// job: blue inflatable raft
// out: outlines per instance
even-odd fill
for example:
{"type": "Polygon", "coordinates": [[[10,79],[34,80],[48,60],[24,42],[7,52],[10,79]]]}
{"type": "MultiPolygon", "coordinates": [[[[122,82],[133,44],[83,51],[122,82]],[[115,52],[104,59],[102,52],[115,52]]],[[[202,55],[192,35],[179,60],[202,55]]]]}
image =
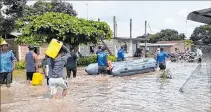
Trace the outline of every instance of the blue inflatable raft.
{"type": "MultiPolygon", "coordinates": [[[[114,76],[125,76],[137,74],[149,72],[154,71],[156,67],[156,61],[152,58],[142,58],[144,59],[140,59],[129,61],[113,62],[112,65],[113,65],[112,74],[114,76]]],[[[93,63],[93,64],[88,65],[86,69],[84,70],[90,75],[96,75],[98,72],[98,65],[97,63],[93,63]]]]}

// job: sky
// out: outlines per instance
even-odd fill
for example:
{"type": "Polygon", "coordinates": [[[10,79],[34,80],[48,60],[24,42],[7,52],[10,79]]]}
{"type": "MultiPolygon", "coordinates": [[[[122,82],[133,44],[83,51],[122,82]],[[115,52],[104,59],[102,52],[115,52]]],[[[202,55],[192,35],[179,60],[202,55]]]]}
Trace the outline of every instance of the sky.
{"type": "MultiPolygon", "coordinates": [[[[107,22],[110,26],[110,27],[113,32],[113,16],[116,16],[117,26],[117,37],[130,37],[130,19],[132,19],[132,37],[135,38],[138,36],[143,35],[145,31],[145,27],[144,24],[147,20],[147,33],[154,34],[158,32],[162,29],[175,29],[180,33],[184,33],[189,38],[195,27],[197,27],[204,24],[186,20],[188,14],[193,11],[202,9],[207,8],[211,8],[211,1],[69,1],[67,0],[65,1],[73,4],[73,9],[78,13],[78,17],[84,18],[92,20],[98,20],[98,17],[102,21],[107,22]]],[[[27,4],[31,5],[36,1],[28,1],[27,4]]],[[[61,0],[64,1],[66,0],[61,0]]]]}

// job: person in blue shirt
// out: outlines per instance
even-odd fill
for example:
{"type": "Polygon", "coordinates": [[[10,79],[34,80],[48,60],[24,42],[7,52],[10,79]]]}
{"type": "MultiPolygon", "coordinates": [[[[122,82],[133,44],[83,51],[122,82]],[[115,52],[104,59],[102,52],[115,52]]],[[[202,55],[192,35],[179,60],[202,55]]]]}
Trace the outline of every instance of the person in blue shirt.
{"type": "Polygon", "coordinates": [[[98,52],[97,56],[98,70],[98,74],[105,73],[106,73],[107,69],[106,71],[108,65],[107,62],[107,54],[105,53],[105,49],[104,46],[100,52],[98,52]]]}
{"type": "Polygon", "coordinates": [[[98,51],[97,49],[96,54],[98,54],[102,49],[102,47],[100,46],[98,46],[98,51]]]}
{"type": "Polygon", "coordinates": [[[124,47],[122,47],[118,50],[117,57],[117,61],[124,61],[125,60],[124,51],[124,47]]]}
{"type": "Polygon", "coordinates": [[[166,68],[166,58],[168,58],[168,54],[162,50],[165,50],[162,48],[160,48],[160,52],[157,54],[156,59],[156,64],[159,65],[160,70],[165,70],[166,68]]]}
{"type": "Polygon", "coordinates": [[[6,81],[6,86],[9,87],[10,87],[10,85],[12,82],[12,73],[15,68],[15,65],[16,59],[13,53],[13,52],[8,50],[8,43],[5,41],[3,41],[0,45],[1,49],[0,54],[0,82],[1,84],[5,84],[6,81]]]}

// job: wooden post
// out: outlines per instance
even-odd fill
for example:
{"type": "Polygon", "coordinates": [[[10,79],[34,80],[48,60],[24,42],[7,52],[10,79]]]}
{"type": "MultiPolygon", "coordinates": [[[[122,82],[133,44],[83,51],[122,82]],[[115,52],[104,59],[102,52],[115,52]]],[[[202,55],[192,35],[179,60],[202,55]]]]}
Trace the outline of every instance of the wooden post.
{"type": "Polygon", "coordinates": [[[130,38],[132,38],[132,19],[130,19],[130,38]]]}
{"type": "Polygon", "coordinates": [[[114,15],[113,20],[113,25],[114,29],[113,27],[114,32],[113,30],[113,36],[116,37],[116,17],[114,15]]]}

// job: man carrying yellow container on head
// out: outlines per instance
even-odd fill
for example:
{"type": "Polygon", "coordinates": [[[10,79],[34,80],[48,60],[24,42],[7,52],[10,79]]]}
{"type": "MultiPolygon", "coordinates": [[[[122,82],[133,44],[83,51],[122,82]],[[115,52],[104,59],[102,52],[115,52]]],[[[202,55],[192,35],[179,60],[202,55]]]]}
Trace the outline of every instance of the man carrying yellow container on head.
{"type": "Polygon", "coordinates": [[[0,83],[3,84],[6,82],[7,87],[10,87],[10,85],[12,82],[12,73],[15,68],[15,65],[16,59],[13,53],[13,52],[8,50],[8,43],[4,40],[3,40],[0,45],[1,50],[0,51],[0,83]]]}
{"type": "Polygon", "coordinates": [[[48,75],[49,79],[49,86],[51,90],[51,97],[54,99],[56,99],[57,95],[57,91],[60,86],[63,90],[62,95],[65,96],[67,95],[67,90],[68,86],[67,83],[64,78],[64,66],[67,62],[67,59],[71,56],[70,53],[69,49],[67,48],[63,45],[55,59],[51,58],[50,57],[49,73],[48,75]]]}

